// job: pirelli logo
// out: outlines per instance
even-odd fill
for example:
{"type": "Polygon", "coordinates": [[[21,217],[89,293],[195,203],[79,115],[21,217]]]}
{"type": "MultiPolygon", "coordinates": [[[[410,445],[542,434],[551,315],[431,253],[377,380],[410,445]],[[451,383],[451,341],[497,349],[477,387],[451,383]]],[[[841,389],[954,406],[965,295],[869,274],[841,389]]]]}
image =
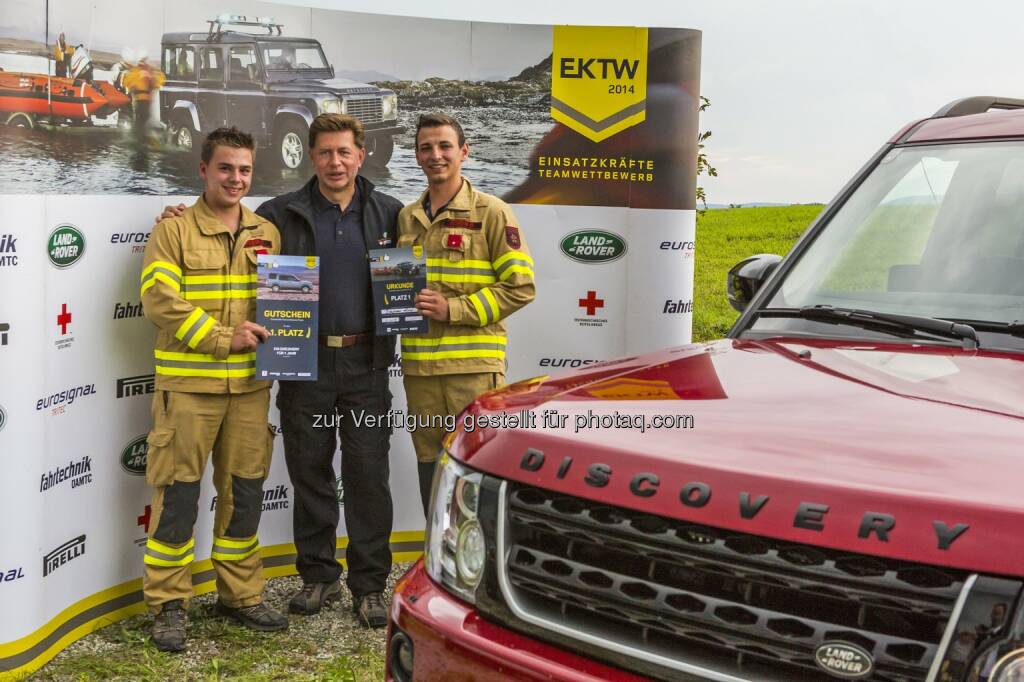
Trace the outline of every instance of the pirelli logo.
{"type": "Polygon", "coordinates": [[[595,142],[599,142],[645,120],[648,47],[648,32],[647,28],[554,26],[551,110],[552,118],[595,142]]]}

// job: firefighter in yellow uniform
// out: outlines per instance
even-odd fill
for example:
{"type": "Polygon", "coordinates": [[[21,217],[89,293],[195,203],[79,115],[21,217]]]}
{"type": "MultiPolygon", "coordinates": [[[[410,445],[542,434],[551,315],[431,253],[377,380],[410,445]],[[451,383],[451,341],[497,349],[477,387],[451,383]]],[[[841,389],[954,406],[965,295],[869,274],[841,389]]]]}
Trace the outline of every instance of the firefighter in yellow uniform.
{"type": "Polygon", "coordinates": [[[280,236],[276,227],[239,203],[249,188],[254,147],[252,137],[234,128],[213,130],[204,143],[200,171],[206,184],[203,196],[179,217],[163,220],[154,229],[146,248],[141,276],[141,295],[146,317],[159,328],[154,353],[156,393],[153,402],[153,428],[149,435],[146,480],[154,489],[149,534],[144,555],[144,598],[156,615],[151,637],[160,650],[177,651],[184,649],[187,605],[192,595],[193,529],[197,516],[201,478],[211,450],[217,499],[211,556],[219,595],[217,611],[259,631],[286,629],[288,620],[262,603],[264,582],[257,531],[262,508],[263,484],[269,468],[274,433],[268,428],[269,382],[255,380],[255,346],[268,332],[254,322],[258,255],[280,252],[280,236]]]}
{"type": "Polygon", "coordinates": [[[469,151],[462,128],[454,118],[439,113],[420,116],[416,133],[416,158],[429,183],[419,200],[405,207],[399,215],[399,246],[423,246],[427,261],[427,288],[417,296],[416,306],[430,321],[428,334],[402,336],[401,344],[403,373],[409,412],[418,419],[411,434],[418,462],[421,497],[426,515],[433,472],[444,435],[437,416],[456,415],[480,393],[503,385],[506,365],[506,318],[533,300],[535,294],[533,261],[511,208],[497,197],[475,190],[459,171],[469,151]]]}

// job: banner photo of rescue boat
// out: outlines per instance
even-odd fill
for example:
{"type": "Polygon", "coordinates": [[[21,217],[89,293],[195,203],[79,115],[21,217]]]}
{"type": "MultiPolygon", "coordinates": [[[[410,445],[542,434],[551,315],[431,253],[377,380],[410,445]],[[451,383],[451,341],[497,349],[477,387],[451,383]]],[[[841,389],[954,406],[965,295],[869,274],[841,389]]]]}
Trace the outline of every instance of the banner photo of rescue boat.
{"type": "MultiPolygon", "coordinates": [[[[80,636],[142,610],[141,573],[151,492],[144,479],[154,386],[153,326],[143,315],[138,287],[142,256],[156,216],[165,204],[194,201],[201,188],[197,168],[202,137],[219,125],[238,125],[257,138],[256,170],[247,206],[299,187],[311,174],[306,142],[309,122],[320,112],[344,112],[360,118],[367,129],[365,174],[380,190],[407,202],[417,201],[426,184],[414,156],[413,130],[421,112],[444,111],[462,121],[471,150],[463,172],[476,188],[505,198],[520,222],[506,238],[527,243],[537,284],[537,300],[508,319],[507,380],[555,373],[690,340],[701,34],[694,29],[511,25],[351,13],[242,1],[214,8],[198,0],[140,0],[129,5],[111,0],[21,0],[6,9],[0,38],[0,292],[0,516],[18,521],[0,526],[0,678],[31,673],[80,636]]],[[[293,575],[292,492],[279,436],[265,488],[260,537],[267,576],[293,575]]],[[[395,561],[411,561],[420,554],[424,534],[410,433],[396,427],[391,448],[395,561]]],[[[210,557],[215,496],[208,467],[200,498],[192,573],[198,594],[214,589],[210,557]]],[[[406,411],[399,357],[390,368],[396,418],[406,411]]],[[[338,530],[338,559],[344,562],[347,534],[343,520],[338,530]]],[[[280,434],[280,415],[272,406],[268,422],[280,434]]],[[[340,507],[347,497],[339,482],[335,487],[340,507]]],[[[648,391],[637,396],[656,400],[664,391],[648,391]]]]}

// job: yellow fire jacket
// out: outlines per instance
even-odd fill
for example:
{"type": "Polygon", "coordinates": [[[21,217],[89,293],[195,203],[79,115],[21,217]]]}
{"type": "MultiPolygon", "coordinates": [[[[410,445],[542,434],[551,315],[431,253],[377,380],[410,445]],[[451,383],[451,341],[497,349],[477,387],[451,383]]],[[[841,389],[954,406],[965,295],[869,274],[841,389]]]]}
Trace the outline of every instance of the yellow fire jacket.
{"type": "Polygon", "coordinates": [[[450,320],[446,322],[430,320],[428,334],[403,335],[401,341],[404,374],[421,376],[464,373],[505,372],[506,327],[505,318],[535,299],[533,262],[518,223],[509,206],[496,197],[476,190],[464,177],[461,189],[448,205],[436,213],[433,220],[428,219],[422,204],[427,192],[416,202],[405,207],[399,215],[399,246],[424,246],[427,263],[427,287],[447,296],[450,320]]]}
{"type": "Polygon", "coordinates": [[[243,206],[239,230],[236,234],[218,220],[201,197],[182,216],[161,221],[154,229],[145,250],[141,282],[141,296],[145,315],[159,330],[154,352],[156,389],[203,393],[244,393],[266,387],[268,382],[255,380],[255,352],[235,354],[228,353],[236,324],[255,319],[257,282],[257,255],[280,253],[280,234],[275,226],[243,206]]]}
{"type": "Polygon", "coordinates": [[[153,92],[163,87],[166,80],[165,74],[158,69],[142,65],[131,68],[122,79],[122,86],[127,89],[135,101],[148,101],[152,99],[153,92]]]}

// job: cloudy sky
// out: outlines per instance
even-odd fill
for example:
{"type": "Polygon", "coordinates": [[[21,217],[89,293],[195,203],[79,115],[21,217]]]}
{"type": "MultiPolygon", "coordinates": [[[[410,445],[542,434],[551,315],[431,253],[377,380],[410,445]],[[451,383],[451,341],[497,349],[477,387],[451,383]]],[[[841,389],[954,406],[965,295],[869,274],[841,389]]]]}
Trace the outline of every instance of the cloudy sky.
{"type": "Polygon", "coordinates": [[[621,4],[588,0],[518,0],[514,3],[456,0],[428,3],[417,0],[287,0],[289,4],[467,20],[505,22],[679,26],[703,30],[702,89],[713,105],[702,120],[702,128],[713,130],[709,151],[721,177],[704,182],[714,203],[827,201],[890,135],[911,119],[928,116],[947,102],[968,95],[989,94],[1024,97],[1024,77],[1019,50],[1024,4],[1016,0],[978,0],[969,4],[944,0],[773,0],[764,3],[757,0],[633,0],[621,4]]]}

